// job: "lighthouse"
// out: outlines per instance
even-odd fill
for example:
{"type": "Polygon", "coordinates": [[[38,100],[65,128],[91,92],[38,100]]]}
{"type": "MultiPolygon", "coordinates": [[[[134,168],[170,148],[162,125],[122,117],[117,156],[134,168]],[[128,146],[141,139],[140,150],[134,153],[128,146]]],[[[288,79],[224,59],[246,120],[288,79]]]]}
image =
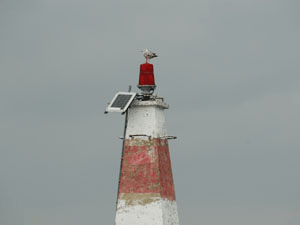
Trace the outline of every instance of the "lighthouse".
{"type": "Polygon", "coordinates": [[[125,113],[125,124],[121,162],[116,211],[115,225],[179,225],[177,208],[170,156],[168,141],[177,137],[167,135],[164,110],[170,108],[163,98],[153,93],[156,87],[154,76],[154,67],[147,60],[145,64],[140,64],[139,82],[137,86],[141,91],[141,93],[127,92],[118,92],[110,103],[105,112],[120,112],[125,113]]]}

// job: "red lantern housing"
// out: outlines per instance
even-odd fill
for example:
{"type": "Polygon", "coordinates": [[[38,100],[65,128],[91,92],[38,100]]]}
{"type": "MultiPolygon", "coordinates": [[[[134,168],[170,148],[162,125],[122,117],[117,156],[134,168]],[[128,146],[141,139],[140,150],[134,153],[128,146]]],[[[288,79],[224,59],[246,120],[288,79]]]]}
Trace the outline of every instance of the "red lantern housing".
{"type": "Polygon", "coordinates": [[[147,63],[143,64],[141,64],[140,67],[139,84],[140,85],[155,85],[154,73],[153,64],[147,63]]]}

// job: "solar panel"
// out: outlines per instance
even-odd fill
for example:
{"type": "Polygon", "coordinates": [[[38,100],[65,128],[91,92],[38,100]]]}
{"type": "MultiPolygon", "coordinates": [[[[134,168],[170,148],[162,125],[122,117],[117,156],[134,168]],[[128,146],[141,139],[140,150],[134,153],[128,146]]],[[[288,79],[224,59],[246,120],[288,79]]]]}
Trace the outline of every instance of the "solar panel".
{"type": "Polygon", "coordinates": [[[133,95],[125,95],[119,94],[111,106],[112,107],[120,108],[123,109],[126,105],[132,96],[133,95]]]}
{"type": "Polygon", "coordinates": [[[118,92],[114,97],[111,102],[108,106],[105,112],[105,113],[110,112],[125,112],[128,108],[136,95],[136,93],[130,92],[118,92]]]}

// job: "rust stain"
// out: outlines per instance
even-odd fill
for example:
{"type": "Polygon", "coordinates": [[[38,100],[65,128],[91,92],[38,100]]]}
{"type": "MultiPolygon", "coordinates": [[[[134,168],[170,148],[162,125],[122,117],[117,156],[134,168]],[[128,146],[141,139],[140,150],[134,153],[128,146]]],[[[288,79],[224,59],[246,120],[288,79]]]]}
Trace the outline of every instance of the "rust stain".
{"type": "Polygon", "coordinates": [[[160,196],[159,194],[149,193],[127,193],[123,193],[122,195],[121,193],[120,199],[124,200],[126,201],[126,205],[130,206],[135,205],[144,205],[149,204],[153,202],[159,201],[160,200],[160,196]]]}

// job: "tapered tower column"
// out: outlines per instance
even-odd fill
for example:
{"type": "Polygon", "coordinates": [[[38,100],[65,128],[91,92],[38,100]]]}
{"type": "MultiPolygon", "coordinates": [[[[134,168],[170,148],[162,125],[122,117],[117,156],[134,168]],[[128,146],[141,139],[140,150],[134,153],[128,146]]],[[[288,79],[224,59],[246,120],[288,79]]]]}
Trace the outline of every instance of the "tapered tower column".
{"type": "MultiPolygon", "coordinates": [[[[154,77],[145,83],[141,82],[141,73],[140,76],[140,82],[138,86],[144,92],[134,99],[127,113],[127,124],[124,147],[122,157],[120,178],[119,185],[115,225],[179,225],[174,186],[171,165],[168,141],[169,137],[167,136],[164,112],[169,106],[164,102],[162,98],[152,94],[155,88],[154,77]]],[[[153,72],[153,66],[151,63],[149,69],[153,72]]],[[[146,70],[147,74],[151,76],[151,72],[146,70]]]]}

